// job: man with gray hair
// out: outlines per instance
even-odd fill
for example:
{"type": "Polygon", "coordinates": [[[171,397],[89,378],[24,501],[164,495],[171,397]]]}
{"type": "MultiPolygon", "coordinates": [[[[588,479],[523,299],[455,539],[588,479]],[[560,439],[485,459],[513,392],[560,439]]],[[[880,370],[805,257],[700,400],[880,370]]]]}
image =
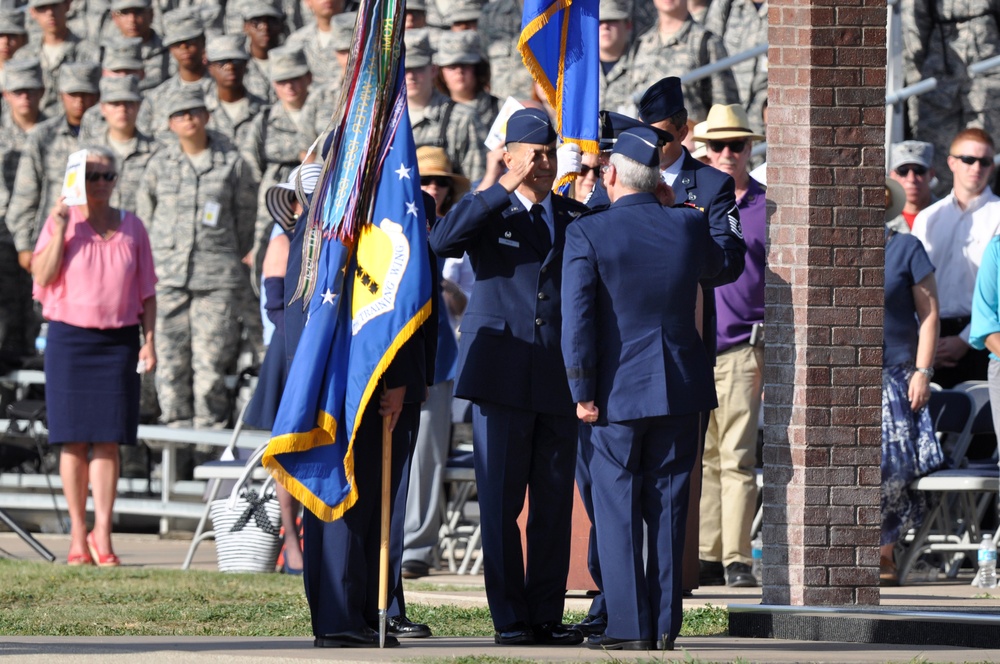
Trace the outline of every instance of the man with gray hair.
{"type": "Polygon", "coordinates": [[[906,201],[903,209],[900,214],[886,224],[889,229],[901,233],[910,233],[917,214],[937,200],[931,190],[931,183],[936,175],[933,167],[934,153],[934,146],[930,143],[911,140],[894,144],[891,148],[890,169],[889,177],[901,185],[905,193],[906,201]]]}
{"type": "Polygon", "coordinates": [[[582,218],[567,228],[563,259],[561,348],[578,419],[590,429],[594,453],[590,465],[595,517],[608,617],[605,633],[588,638],[588,646],[595,649],[672,650],[682,622],[681,561],[683,557],[690,477],[699,447],[699,414],[716,406],[711,363],[698,332],[699,278],[719,271],[723,251],[714,243],[702,213],[692,208],[664,208],[653,193],[659,181],[660,137],[651,128],[639,127],[621,133],[602,177],[612,206],[582,218]],[[644,548],[644,526],[648,531],[649,546],[644,548]],[[663,247],[670,247],[669,260],[664,260],[663,247]]]}
{"type": "Polygon", "coordinates": [[[59,90],[63,112],[35,127],[29,135],[17,169],[6,221],[19,254],[19,263],[28,271],[38,234],[46,217],[60,194],[69,154],[79,149],[80,124],[86,110],[96,104],[99,98],[98,82],[100,70],[96,64],[68,63],[61,68],[59,75],[59,90]]]}

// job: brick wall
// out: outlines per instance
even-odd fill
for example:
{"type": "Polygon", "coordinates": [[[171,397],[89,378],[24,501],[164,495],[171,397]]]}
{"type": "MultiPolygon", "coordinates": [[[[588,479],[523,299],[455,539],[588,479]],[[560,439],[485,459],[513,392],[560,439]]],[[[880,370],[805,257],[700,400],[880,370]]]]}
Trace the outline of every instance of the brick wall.
{"type": "Polygon", "coordinates": [[[878,604],[878,577],[883,250],[885,42],[886,9],[884,0],[769,0],[768,197],[773,202],[769,223],[764,465],[764,603],[797,605],[878,604]]]}

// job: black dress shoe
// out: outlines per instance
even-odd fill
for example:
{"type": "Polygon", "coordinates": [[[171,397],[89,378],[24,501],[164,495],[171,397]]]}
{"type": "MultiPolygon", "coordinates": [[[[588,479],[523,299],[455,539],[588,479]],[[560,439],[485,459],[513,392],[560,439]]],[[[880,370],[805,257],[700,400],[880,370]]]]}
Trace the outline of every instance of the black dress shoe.
{"type": "Polygon", "coordinates": [[[531,645],[535,644],[535,635],[525,622],[517,622],[495,631],[495,643],[499,645],[531,645]]]}
{"type": "Polygon", "coordinates": [[[708,561],[699,559],[699,586],[722,586],[726,585],[725,569],[722,563],[718,561],[708,561]]]}
{"type": "MultiPolygon", "coordinates": [[[[318,636],[314,639],[314,647],[327,648],[379,648],[379,633],[371,628],[366,628],[361,630],[318,636]]],[[[400,644],[396,638],[387,634],[385,641],[385,647],[395,647],[400,644]]]]}
{"type": "Polygon", "coordinates": [[[603,634],[607,627],[607,616],[603,614],[599,615],[588,614],[585,619],[572,626],[576,629],[581,632],[584,636],[597,635],[603,634]]]}
{"type": "Polygon", "coordinates": [[[429,575],[429,565],[422,561],[416,560],[402,561],[401,568],[401,576],[405,579],[414,579],[423,577],[429,575]]]}
{"type": "Polygon", "coordinates": [[[404,616],[393,616],[387,619],[387,635],[391,635],[399,638],[424,638],[432,636],[431,631],[428,625],[411,622],[404,616]]]}
{"type": "Polygon", "coordinates": [[[598,650],[655,650],[659,649],[660,641],[646,640],[635,640],[619,639],[602,634],[589,637],[587,643],[587,648],[598,650]]]}
{"type": "Polygon", "coordinates": [[[538,625],[533,627],[535,642],[538,645],[564,645],[568,646],[577,645],[583,642],[584,636],[582,632],[578,630],[573,626],[566,625],[556,622],[551,622],[538,625]]]}

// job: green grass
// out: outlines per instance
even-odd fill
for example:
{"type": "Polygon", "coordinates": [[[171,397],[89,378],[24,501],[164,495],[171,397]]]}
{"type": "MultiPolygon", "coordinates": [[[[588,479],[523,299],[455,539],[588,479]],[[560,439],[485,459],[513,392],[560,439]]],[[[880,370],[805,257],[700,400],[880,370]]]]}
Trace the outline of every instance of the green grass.
{"type": "MultiPolygon", "coordinates": [[[[125,567],[102,569],[0,559],[0,635],[127,636],[179,635],[198,636],[311,636],[311,626],[301,578],[274,574],[234,574],[125,567]]],[[[493,629],[488,609],[443,605],[408,604],[409,619],[428,624],[437,636],[491,636],[493,629]]],[[[686,611],[682,636],[702,636],[726,633],[728,616],[724,608],[708,607],[686,611]]],[[[517,664],[512,660],[494,658],[469,660],[494,664],[517,664]]],[[[566,622],[580,621],[586,613],[569,611],[565,617],[566,622]]]]}

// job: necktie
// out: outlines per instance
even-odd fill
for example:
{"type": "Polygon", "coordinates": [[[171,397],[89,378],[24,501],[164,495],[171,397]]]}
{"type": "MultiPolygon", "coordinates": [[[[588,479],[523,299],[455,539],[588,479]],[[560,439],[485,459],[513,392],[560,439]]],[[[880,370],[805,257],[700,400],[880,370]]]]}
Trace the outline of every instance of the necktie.
{"type": "Polygon", "coordinates": [[[532,218],[532,225],[538,242],[543,251],[543,253],[547,255],[552,246],[552,242],[548,226],[544,218],[544,208],[539,203],[532,206],[530,213],[532,218]]]}

